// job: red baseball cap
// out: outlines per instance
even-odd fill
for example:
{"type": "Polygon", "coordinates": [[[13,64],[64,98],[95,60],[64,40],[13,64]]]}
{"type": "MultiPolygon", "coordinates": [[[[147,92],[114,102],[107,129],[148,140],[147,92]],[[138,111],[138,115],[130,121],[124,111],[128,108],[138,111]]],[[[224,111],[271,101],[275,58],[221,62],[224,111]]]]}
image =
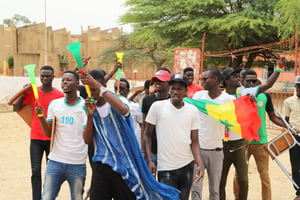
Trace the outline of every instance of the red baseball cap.
{"type": "Polygon", "coordinates": [[[168,71],[162,70],[160,70],[156,72],[155,77],[154,75],[151,79],[151,82],[153,82],[155,78],[159,79],[159,80],[164,82],[165,81],[170,81],[170,75],[168,71]]]}

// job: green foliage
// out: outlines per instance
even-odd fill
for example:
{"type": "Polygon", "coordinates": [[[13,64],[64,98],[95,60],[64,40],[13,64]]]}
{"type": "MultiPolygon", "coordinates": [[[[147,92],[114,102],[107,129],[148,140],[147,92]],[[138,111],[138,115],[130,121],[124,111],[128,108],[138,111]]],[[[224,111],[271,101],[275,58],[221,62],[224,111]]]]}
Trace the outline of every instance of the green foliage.
{"type": "MultiPolygon", "coordinates": [[[[124,56],[123,61],[124,66],[136,66],[144,64],[145,62],[148,64],[153,65],[157,68],[161,67],[166,61],[166,56],[168,52],[164,49],[163,51],[160,47],[161,45],[153,40],[151,40],[151,34],[147,35],[150,37],[144,39],[140,38],[135,38],[135,33],[130,35],[123,35],[116,39],[112,41],[113,43],[112,47],[106,49],[99,54],[98,59],[98,63],[101,65],[111,63],[116,59],[115,52],[125,52],[124,56]]],[[[163,41],[160,42],[163,43],[163,41]]]]}
{"type": "Polygon", "coordinates": [[[14,66],[14,57],[12,56],[10,56],[7,60],[9,67],[9,69],[12,69],[14,66]]]}
{"type": "Polygon", "coordinates": [[[23,16],[16,14],[10,19],[5,19],[3,20],[3,24],[7,26],[8,28],[10,25],[10,21],[11,21],[16,25],[14,26],[19,27],[29,25],[35,24],[37,22],[33,22],[29,20],[26,16],[23,16]]]}
{"type": "MultiPolygon", "coordinates": [[[[136,46],[152,47],[156,46],[155,50],[159,52],[168,52],[161,56],[166,56],[167,62],[171,62],[170,54],[176,48],[181,47],[202,48],[202,36],[206,32],[205,49],[206,52],[232,51],[240,48],[252,46],[257,46],[273,42],[279,41],[279,32],[282,34],[291,34],[293,28],[285,29],[279,26],[279,22],[285,22],[284,26],[288,27],[290,23],[299,23],[300,14],[292,20],[292,18],[299,7],[300,0],[193,0],[167,0],[163,1],[159,0],[127,0],[125,5],[129,6],[129,12],[121,17],[120,21],[125,24],[131,24],[135,30],[128,37],[132,43],[136,46]],[[294,14],[282,15],[290,9],[283,7],[290,3],[290,7],[294,6],[292,12],[294,14]]],[[[241,65],[245,57],[247,61],[244,65],[251,66],[257,56],[267,59],[276,57],[275,53],[269,49],[263,49],[258,47],[256,50],[243,51],[240,56],[237,52],[235,62],[232,63],[232,58],[230,54],[225,57],[215,58],[205,58],[205,63],[209,65],[229,65],[236,67],[241,65]]]]}
{"type": "Polygon", "coordinates": [[[277,12],[274,21],[278,27],[279,31],[279,35],[284,38],[287,38],[295,35],[295,28],[297,24],[300,25],[300,14],[299,16],[300,1],[298,0],[279,0],[275,7],[277,12]]]}
{"type": "Polygon", "coordinates": [[[63,63],[67,63],[68,56],[69,55],[64,53],[66,52],[62,52],[60,55],[60,62],[63,63]]]}

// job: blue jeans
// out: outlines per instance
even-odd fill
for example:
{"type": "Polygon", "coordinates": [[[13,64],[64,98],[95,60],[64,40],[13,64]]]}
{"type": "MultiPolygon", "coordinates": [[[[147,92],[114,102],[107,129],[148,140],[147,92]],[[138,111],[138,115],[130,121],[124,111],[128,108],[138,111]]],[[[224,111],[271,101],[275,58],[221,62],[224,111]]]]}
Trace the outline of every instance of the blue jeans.
{"type": "Polygon", "coordinates": [[[84,186],[86,174],[86,165],[84,164],[68,164],[57,162],[50,160],[49,160],[46,168],[44,184],[43,189],[42,199],[45,200],[55,200],[59,192],[61,186],[64,181],[66,180],[68,181],[71,193],[71,200],[82,200],[83,198],[84,186]]]}
{"type": "Polygon", "coordinates": [[[41,170],[41,166],[44,153],[45,153],[45,162],[47,159],[47,157],[49,153],[50,141],[36,140],[32,139],[31,141],[30,139],[30,151],[31,171],[31,176],[32,196],[32,200],[40,200],[41,198],[42,185],[41,170]]]}
{"type": "Polygon", "coordinates": [[[192,184],[193,180],[194,166],[193,164],[189,164],[179,169],[167,171],[158,171],[158,178],[159,182],[172,186],[181,191],[180,198],[180,200],[188,200],[189,198],[190,191],[192,184]]]}

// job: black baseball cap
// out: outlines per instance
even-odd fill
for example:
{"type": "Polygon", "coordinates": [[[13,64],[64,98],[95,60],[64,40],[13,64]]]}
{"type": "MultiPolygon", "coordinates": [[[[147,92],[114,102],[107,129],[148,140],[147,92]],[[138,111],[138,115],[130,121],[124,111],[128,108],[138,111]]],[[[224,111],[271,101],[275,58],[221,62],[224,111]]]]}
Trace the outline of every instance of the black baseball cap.
{"type": "Polygon", "coordinates": [[[185,86],[186,87],[187,87],[188,81],[186,77],[181,73],[175,73],[177,74],[173,74],[170,79],[169,83],[170,85],[174,83],[175,82],[179,82],[184,84],[185,86]]]}
{"type": "Polygon", "coordinates": [[[239,68],[234,70],[234,69],[230,67],[225,69],[224,69],[221,74],[221,78],[223,81],[229,78],[232,74],[239,73],[241,73],[239,72],[243,69],[241,68],[239,68]]]}

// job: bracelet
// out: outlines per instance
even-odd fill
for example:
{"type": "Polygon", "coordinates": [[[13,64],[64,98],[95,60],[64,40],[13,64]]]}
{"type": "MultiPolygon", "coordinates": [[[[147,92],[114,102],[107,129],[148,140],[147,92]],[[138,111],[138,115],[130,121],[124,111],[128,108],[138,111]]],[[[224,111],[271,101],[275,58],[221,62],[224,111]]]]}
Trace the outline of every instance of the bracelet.
{"type": "Polygon", "coordinates": [[[284,67],[282,67],[278,65],[277,66],[275,69],[277,72],[281,73],[284,67]]]}
{"type": "Polygon", "coordinates": [[[39,119],[40,118],[44,117],[44,114],[39,114],[37,115],[39,119]]]}

